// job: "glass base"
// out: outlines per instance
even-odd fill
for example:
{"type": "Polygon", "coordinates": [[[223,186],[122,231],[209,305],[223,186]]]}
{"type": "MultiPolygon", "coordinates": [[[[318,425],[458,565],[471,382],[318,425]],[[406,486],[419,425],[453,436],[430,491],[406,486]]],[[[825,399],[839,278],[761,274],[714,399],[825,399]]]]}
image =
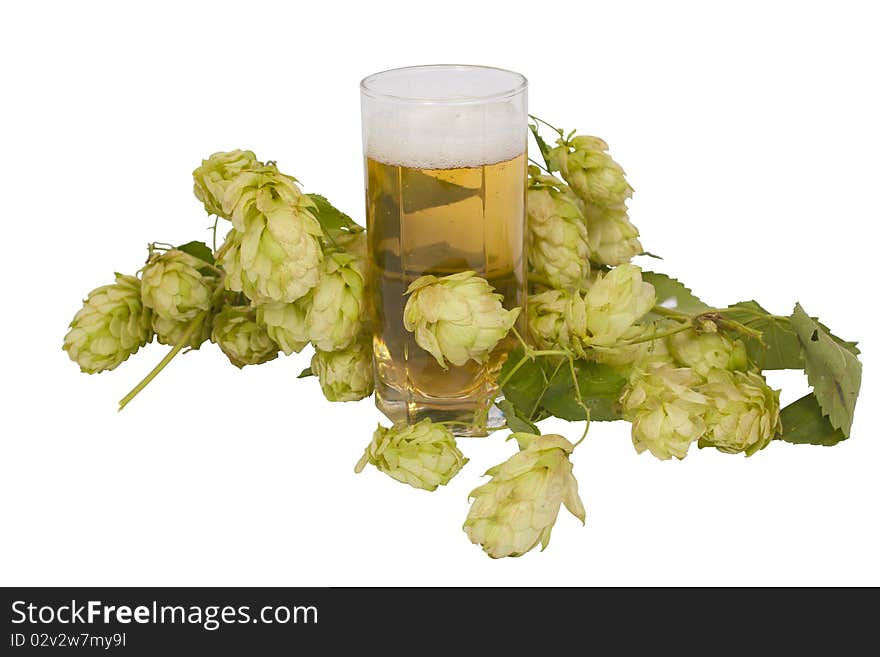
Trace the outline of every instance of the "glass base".
{"type": "Polygon", "coordinates": [[[430,405],[413,403],[397,400],[387,400],[377,393],[376,398],[376,407],[394,423],[402,422],[414,424],[426,418],[436,422],[446,422],[456,437],[486,437],[491,431],[505,425],[505,418],[496,405],[491,402],[477,406],[472,403],[467,404],[454,400],[445,403],[436,399],[430,405]]]}

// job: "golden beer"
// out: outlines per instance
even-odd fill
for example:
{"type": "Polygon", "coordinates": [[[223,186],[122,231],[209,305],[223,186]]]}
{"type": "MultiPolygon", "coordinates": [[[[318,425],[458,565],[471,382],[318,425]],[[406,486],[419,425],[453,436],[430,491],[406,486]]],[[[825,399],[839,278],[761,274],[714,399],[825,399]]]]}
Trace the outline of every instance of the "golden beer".
{"type": "Polygon", "coordinates": [[[526,295],[524,242],[526,170],[526,130],[525,79],[515,73],[482,67],[429,66],[389,71],[365,78],[362,85],[367,221],[370,264],[369,281],[377,406],[393,421],[413,423],[427,417],[435,421],[448,421],[458,435],[485,435],[486,426],[497,426],[501,417],[489,414],[497,393],[497,375],[516,339],[511,335],[496,346],[486,363],[468,362],[462,366],[441,367],[430,353],[420,348],[403,324],[407,286],[422,275],[444,276],[471,269],[484,278],[502,295],[504,308],[524,307],[526,295]]]}
{"type": "Polygon", "coordinates": [[[497,372],[511,346],[510,338],[494,350],[487,364],[470,361],[463,366],[443,369],[431,355],[418,346],[402,324],[406,289],[413,280],[428,273],[440,276],[473,269],[503,295],[505,308],[523,307],[525,291],[523,245],[524,185],[527,157],[523,154],[509,160],[472,167],[440,169],[411,168],[367,159],[368,210],[367,219],[371,264],[370,293],[374,324],[374,360],[377,373],[377,404],[391,418],[414,422],[426,416],[472,422],[486,412],[494,399],[497,372]]]}

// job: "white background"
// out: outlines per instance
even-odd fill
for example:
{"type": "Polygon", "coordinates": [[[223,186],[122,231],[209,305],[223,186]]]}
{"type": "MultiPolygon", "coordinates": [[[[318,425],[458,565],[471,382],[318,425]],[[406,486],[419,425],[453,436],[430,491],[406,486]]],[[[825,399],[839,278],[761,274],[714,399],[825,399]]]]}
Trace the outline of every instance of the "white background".
{"type": "MultiPolygon", "coordinates": [[[[865,3],[695,3],[377,2],[365,3],[5,3],[0,19],[2,168],[2,456],[0,460],[0,583],[21,585],[880,584],[878,513],[877,321],[878,123],[878,22],[865,3]],[[147,241],[182,242],[208,236],[209,221],[191,192],[190,171],[211,151],[249,147],[363,221],[358,82],[366,74],[395,66],[445,62],[489,64],[522,71],[530,80],[530,110],[561,126],[605,137],[637,191],[630,210],[647,249],[665,257],[659,267],[689,283],[706,301],[721,304],[754,297],[774,312],[789,313],[796,299],[845,338],[861,340],[866,374],[851,440],[832,449],[774,444],[751,459],[694,449],[684,462],[661,462],[633,452],[626,423],[597,425],[573,458],[587,512],[586,528],[562,510],[548,551],[492,562],[461,533],[468,495],[486,468],[513,453],[501,436],[461,442],[472,463],[447,487],[431,494],[404,487],[371,468],[359,476],[351,470],[380,418],[370,401],[330,406],[313,380],[296,381],[308,353],[238,371],[210,344],[175,361],[120,415],[115,402],[161,358],[167,348],[152,344],[113,372],[86,377],[60,349],[66,326],[88,290],[141,267],[147,241]]],[[[802,395],[807,384],[796,374],[785,376],[784,402],[802,395]]],[[[576,437],[581,427],[548,421],[544,428],[576,437]]]]}

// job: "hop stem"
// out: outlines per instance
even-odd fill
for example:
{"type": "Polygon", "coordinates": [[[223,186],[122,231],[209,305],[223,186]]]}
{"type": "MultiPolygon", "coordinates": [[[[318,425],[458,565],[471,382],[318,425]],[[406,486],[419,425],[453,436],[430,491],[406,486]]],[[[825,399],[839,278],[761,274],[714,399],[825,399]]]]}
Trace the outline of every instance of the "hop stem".
{"type": "Polygon", "coordinates": [[[180,339],[164,358],[123,398],[119,402],[119,406],[118,411],[120,411],[156,377],[164,368],[184,347],[189,341],[192,335],[204,321],[206,316],[206,311],[202,311],[190,324],[180,339]]]}
{"type": "Polygon", "coordinates": [[[556,127],[544,120],[534,115],[529,114],[529,118],[530,118],[538,122],[543,124],[555,132],[559,134],[560,138],[564,136],[564,131],[556,127]]]}

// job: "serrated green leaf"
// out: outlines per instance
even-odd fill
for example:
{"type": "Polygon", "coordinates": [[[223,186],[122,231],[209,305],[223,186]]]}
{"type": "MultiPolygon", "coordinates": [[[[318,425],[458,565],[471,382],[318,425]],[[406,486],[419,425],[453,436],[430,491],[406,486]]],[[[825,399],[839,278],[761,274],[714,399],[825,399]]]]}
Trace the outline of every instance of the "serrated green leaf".
{"type": "Polygon", "coordinates": [[[788,317],[781,317],[773,315],[754,300],[732,304],[733,311],[724,313],[722,317],[739,322],[762,333],[761,339],[740,336],[745,342],[750,359],[762,370],[802,369],[804,365],[800,343],[788,317]]]}
{"type": "Polygon", "coordinates": [[[861,363],[853,353],[833,339],[823,327],[809,316],[798,303],[791,317],[791,324],[796,333],[804,353],[805,369],[809,382],[813,387],[816,398],[823,412],[828,415],[831,425],[848,437],[850,433],[854,411],[861,383],[861,363]]]}
{"type": "MultiPolygon", "coordinates": [[[[554,357],[538,357],[533,360],[526,360],[506,382],[503,389],[506,398],[513,406],[516,413],[524,420],[536,422],[550,415],[571,421],[584,420],[586,416],[582,407],[578,404],[568,359],[554,357]]],[[[590,410],[591,420],[608,421],[621,419],[617,403],[626,379],[620,372],[606,365],[586,360],[574,360],[574,368],[584,403],[590,410]]],[[[523,349],[518,349],[511,353],[500,374],[500,380],[505,380],[509,373],[522,359],[523,349]]]]}
{"type": "MultiPolygon", "coordinates": [[[[773,315],[753,299],[731,305],[733,311],[724,313],[723,317],[739,322],[762,333],[761,339],[739,336],[744,340],[751,360],[763,370],[804,369],[804,362],[801,346],[791,322],[791,318],[773,315]]],[[[820,324],[834,341],[855,355],[859,353],[856,343],[845,341],[834,335],[824,325],[820,324]]]]}
{"type": "MultiPolygon", "coordinates": [[[[591,421],[611,421],[621,419],[618,401],[627,379],[615,369],[607,365],[590,361],[578,360],[574,362],[575,375],[584,404],[589,408],[591,421]]],[[[586,414],[578,402],[570,368],[566,361],[557,371],[543,396],[542,407],[552,415],[569,421],[586,420],[586,414]]]]}
{"type": "Polygon", "coordinates": [[[540,435],[540,431],[536,426],[521,415],[518,410],[511,401],[504,399],[495,403],[505,416],[506,422],[509,429],[514,432],[525,432],[540,435]]]}
{"type": "Polygon", "coordinates": [[[214,266],[215,261],[212,250],[203,242],[199,241],[192,241],[176,247],[177,249],[197,258],[214,266]]]}
{"type": "Polygon", "coordinates": [[[780,414],[783,430],[776,438],[793,444],[808,444],[828,446],[834,445],[847,438],[842,431],[833,427],[828,417],[823,414],[815,394],[811,393],[783,408],[780,414]]]}
{"type": "MultiPolygon", "coordinates": [[[[654,286],[658,305],[670,307],[685,313],[694,314],[707,310],[711,308],[701,300],[687,287],[681,282],[665,274],[648,271],[642,271],[642,280],[654,286]]],[[[649,314],[649,318],[659,318],[659,315],[649,314]]]]}
{"type": "Polygon", "coordinates": [[[319,194],[306,194],[314,202],[315,206],[312,210],[316,218],[326,232],[337,230],[347,230],[351,232],[362,232],[364,228],[352,220],[351,217],[339,210],[329,202],[327,198],[319,194]]]}
{"type": "Polygon", "coordinates": [[[295,378],[299,379],[306,378],[310,377],[315,376],[311,368],[312,367],[307,367],[295,378]]]}

